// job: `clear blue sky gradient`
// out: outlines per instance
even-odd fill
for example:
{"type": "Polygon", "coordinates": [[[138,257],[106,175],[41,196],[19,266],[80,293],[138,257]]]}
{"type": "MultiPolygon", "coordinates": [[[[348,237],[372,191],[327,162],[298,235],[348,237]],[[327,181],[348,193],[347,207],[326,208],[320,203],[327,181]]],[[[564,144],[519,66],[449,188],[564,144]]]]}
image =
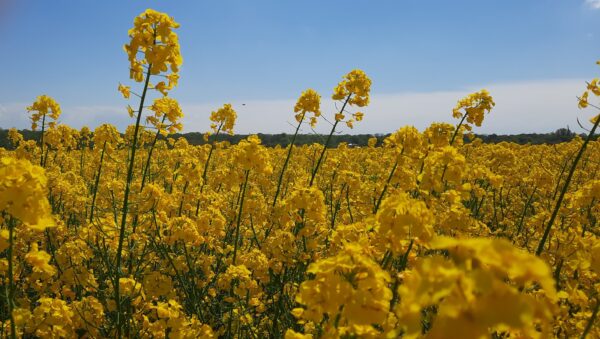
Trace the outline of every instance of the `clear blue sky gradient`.
{"type": "Polygon", "coordinates": [[[0,103],[30,102],[39,94],[46,93],[57,98],[64,105],[126,105],[116,90],[118,82],[129,84],[126,55],[122,47],[128,40],[127,31],[132,25],[133,18],[147,8],[167,12],[182,25],[178,31],[184,60],[179,87],[171,94],[182,102],[195,103],[287,99],[296,98],[302,90],[311,86],[327,97],[342,75],[354,68],[362,68],[373,80],[373,94],[459,90],[480,84],[557,79],[592,78],[598,71],[595,61],[600,58],[600,33],[597,29],[600,13],[582,0],[443,0],[433,1],[411,0],[381,1],[375,0],[351,1],[246,1],[146,1],[0,0],[0,63],[3,67],[0,85],[0,103]]]}

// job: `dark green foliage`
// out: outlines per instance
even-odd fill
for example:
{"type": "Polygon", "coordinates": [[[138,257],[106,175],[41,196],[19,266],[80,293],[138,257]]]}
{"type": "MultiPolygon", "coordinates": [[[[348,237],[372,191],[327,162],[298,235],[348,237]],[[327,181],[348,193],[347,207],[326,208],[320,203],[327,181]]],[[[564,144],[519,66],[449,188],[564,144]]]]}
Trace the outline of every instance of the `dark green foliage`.
{"type": "MultiPolygon", "coordinates": [[[[513,142],[519,144],[555,144],[569,141],[575,137],[575,133],[566,128],[561,128],[554,132],[550,133],[535,133],[527,134],[505,135],[490,134],[486,135],[476,135],[486,143],[513,142]]],[[[337,147],[340,143],[345,142],[352,146],[366,146],[370,137],[378,137],[378,147],[389,134],[360,134],[354,135],[346,134],[332,135],[331,147],[337,147]]],[[[267,134],[257,133],[264,145],[272,147],[279,145],[286,147],[292,138],[292,134],[281,133],[277,134],[267,134]]],[[[325,136],[316,134],[298,134],[296,141],[296,145],[302,145],[316,143],[323,143],[325,136]]],[[[179,134],[171,136],[176,139],[180,137],[186,138],[190,144],[198,145],[205,144],[203,133],[195,132],[179,134]]],[[[220,134],[217,139],[220,141],[226,141],[235,144],[249,135],[232,135],[220,134]]],[[[8,130],[0,128],[0,147],[7,149],[12,148],[8,137],[8,130]]],[[[19,130],[26,140],[39,140],[40,135],[40,131],[19,130]]],[[[210,143],[215,140],[215,136],[213,134],[209,139],[210,143]]]]}

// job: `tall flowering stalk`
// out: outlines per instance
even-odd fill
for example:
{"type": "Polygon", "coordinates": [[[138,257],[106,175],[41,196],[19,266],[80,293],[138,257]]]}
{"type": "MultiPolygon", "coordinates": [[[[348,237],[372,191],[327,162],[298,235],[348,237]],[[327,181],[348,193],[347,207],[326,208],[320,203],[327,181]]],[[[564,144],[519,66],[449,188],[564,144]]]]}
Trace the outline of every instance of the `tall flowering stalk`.
{"type": "Polygon", "coordinates": [[[473,93],[459,100],[453,110],[453,117],[461,119],[452,136],[450,141],[450,145],[453,144],[463,124],[468,131],[472,131],[472,126],[469,124],[474,124],[480,128],[484,118],[484,113],[489,113],[495,105],[492,97],[487,90],[484,89],[480,91],[473,93]]]}
{"type": "Polygon", "coordinates": [[[157,130],[149,150],[148,153],[142,177],[141,190],[143,190],[148,174],[151,162],[152,155],[159,136],[161,135],[165,136],[182,130],[182,124],[178,121],[184,116],[177,100],[166,96],[155,100],[150,109],[154,114],[146,118],[147,122],[154,126],[157,130]]]}
{"type": "MultiPolygon", "coordinates": [[[[8,238],[8,249],[7,258],[8,264],[7,271],[8,284],[5,285],[10,323],[10,338],[17,338],[17,333],[14,314],[15,304],[14,263],[15,253],[15,231],[18,226],[27,226],[30,230],[43,231],[47,227],[55,225],[51,215],[51,208],[46,196],[47,192],[46,186],[47,182],[43,168],[33,165],[27,160],[19,160],[4,156],[0,161],[0,215],[2,219],[7,220],[8,226],[8,234],[0,233],[0,238],[8,238]]],[[[0,244],[2,251],[4,246],[0,244]]]]}
{"type": "MultiPolygon", "coordinates": [[[[233,130],[237,117],[237,113],[233,108],[231,104],[224,104],[222,107],[215,111],[211,112],[210,118],[211,124],[211,128],[215,134],[215,139],[221,132],[228,133],[229,135],[233,135],[233,130]]],[[[203,188],[206,182],[209,165],[215,146],[214,141],[211,145],[207,159],[202,174],[203,188]]],[[[211,133],[208,133],[204,135],[207,141],[211,133]]]]}
{"type": "MultiPolygon", "coordinates": [[[[492,97],[487,90],[483,89],[478,92],[473,93],[459,100],[453,110],[453,117],[461,119],[456,127],[452,136],[449,142],[450,146],[454,145],[455,140],[463,125],[466,130],[471,131],[472,127],[471,124],[480,127],[484,118],[484,113],[490,113],[495,104],[492,97]]],[[[443,181],[447,170],[447,166],[445,166],[442,172],[441,181],[443,181]]]]}
{"type": "Polygon", "coordinates": [[[305,118],[306,113],[310,112],[314,114],[310,119],[310,124],[313,129],[316,124],[317,118],[321,115],[320,108],[320,95],[312,89],[308,89],[302,93],[294,108],[294,112],[296,113],[295,118],[298,123],[295,132],[289,145],[287,155],[279,175],[276,191],[272,205],[273,207],[275,206],[279,195],[283,177],[289,161],[295,142],[299,130],[305,118]]]}
{"type": "MultiPolygon", "coordinates": [[[[122,215],[119,230],[118,244],[115,262],[113,287],[117,313],[116,325],[118,338],[122,336],[124,318],[120,295],[121,264],[123,244],[125,237],[130,190],[133,179],[134,166],[141,118],[147,93],[150,86],[150,79],[152,75],[160,75],[170,69],[171,74],[165,75],[169,83],[161,81],[152,87],[164,95],[165,91],[175,86],[178,78],[177,73],[182,62],[177,34],[172,30],[180,26],[170,17],[164,13],[162,13],[149,9],[134,19],[134,27],[129,30],[130,44],[123,46],[130,60],[130,78],[137,82],[144,82],[137,113],[128,165],[122,210],[122,215]]],[[[129,98],[129,87],[120,85],[119,89],[125,97],[129,98]]],[[[129,108],[129,114],[133,117],[136,112],[129,108]]]]}
{"type": "Polygon", "coordinates": [[[90,209],[90,214],[89,221],[92,222],[94,217],[95,205],[103,167],[105,154],[107,151],[110,155],[114,150],[114,144],[116,144],[120,138],[120,136],[116,128],[109,124],[104,124],[95,129],[93,137],[94,145],[94,149],[96,152],[100,149],[100,156],[99,163],[92,192],[92,201],[90,209]]]}
{"type": "Polygon", "coordinates": [[[55,121],[50,121],[50,126],[53,127],[62,112],[60,106],[52,97],[45,95],[40,95],[32,105],[27,107],[27,112],[33,112],[30,117],[32,124],[32,130],[36,130],[41,118],[41,130],[40,145],[41,149],[40,166],[44,166],[44,135],[47,117],[55,121]]]}
{"type": "MultiPolygon", "coordinates": [[[[209,165],[212,156],[215,148],[216,139],[222,131],[223,132],[233,135],[233,130],[237,117],[237,113],[233,108],[231,104],[224,104],[222,107],[215,111],[211,112],[210,118],[212,131],[215,135],[215,141],[211,143],[209,153],[205,162],[202,174],[202,180],[200,190],[201,194],[206,184],[209,165]]],[[[198,216],[200,204],[200,198],[197,198],[195,215],[198,216]]],[[[208,141],[212,132],[208,132],[204,135],[205,141],[208,141]]]]}
{"type": "MultiPolygon", "coordinates": [[[[585,140],[581,146],[572,164],[566,179],[564,183],[553,210],[550,219],[546,225],[545,229],[536,251],[536,255],[540,256],[544,249],[544,247],[557,216],[577,166],[590,141],[593,137],[600,122],[600,115],[596,115],[591,121],[593,125],[588,134],[585,140]]],[[[588,83],[587,89],[581,97],[579,101],[579,108],[585,108],[592,105],[595,108],[600,109],[599,107],[589,104],[588,99],[590,91],[596,96],[600,96],[600,86],[595,78],[592,82],[588,83]]]]}
{"type": "Polygon", "coordinates": [[[337,85],[332,96],[333,100],[343,101],[342,107],[335,116],[335,121],[325,143],[315,166],[312,171],[309,186],[312,186],[332,137],[339,122],[345,122],[348,127],[352,129],[354,121],[361,121],[363,117],[363,112],[357,112],[352,114],[353,118],[345,120],[346,105],[361,107],[369,105],[369,98],[371,81],[362,70],[355,69],[346,75],[342,81],[337,85]]]}

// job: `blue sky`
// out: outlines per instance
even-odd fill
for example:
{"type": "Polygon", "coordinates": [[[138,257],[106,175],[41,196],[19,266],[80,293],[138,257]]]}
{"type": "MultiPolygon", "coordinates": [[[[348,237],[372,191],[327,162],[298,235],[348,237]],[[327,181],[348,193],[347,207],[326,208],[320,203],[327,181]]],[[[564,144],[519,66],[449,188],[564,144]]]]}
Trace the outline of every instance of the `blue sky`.
{"type": "MultiPolygon", "coordinates": [[[[129,84],[126,54],[121,50],[134,17],[148,7],[169,13],[182,25],[178,32],[184,57],[180,85],[171,95],[180,101],[186,111],[186,131],[206,130],[210,111],[227,102],[234,103],[240,117],[237,132],[289,132],[294,101],[303,89],[312,87],[327,98],[342,75],[354,68],[362,68],[372,79],[372,106],[367,109],[364,123],[356,125],[353,133],[390,132],[407,123],[422,128],[435,120],[451,121],[450,112],[453,105],[463,94],[485,87],[496,93],[497,107],[480,131],[488,133],[546,132],[568,125],[575,129],[577,117],[586,117],[592,113],[578,111],[575,98],[584,88],[586,79],[594,78],[600,69],[594,63],[600,56],[600,32],[595,29],[600,18],[600,2],[593,0],[489,0],[303,1],[134,1],[0,0],[0,62],[4,66],[0,83],[0,126],[25,128],[28,124],[24,107],[40,94],[50,94],[63,105],[63,122],[76,126],[112,122],[122,129],[129,121],[124,107],[127,103],[115,89],[119,82],[129,84]]],[[[333,113],[334,105],[324,99],[324,112],[333,113]]]]}

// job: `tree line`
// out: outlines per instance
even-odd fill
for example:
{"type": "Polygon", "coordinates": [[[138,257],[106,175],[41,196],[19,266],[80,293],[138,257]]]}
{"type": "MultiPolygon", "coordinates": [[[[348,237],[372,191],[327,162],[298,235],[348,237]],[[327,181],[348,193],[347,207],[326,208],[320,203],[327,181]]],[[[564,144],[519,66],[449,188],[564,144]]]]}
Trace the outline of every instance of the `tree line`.
{"type": "MultiPolygon", "coordinates": [[[[555,144],[572,140],[577,134],[571,131],[567,128],[562,128],[550,133],[534,133],[509,135],[487,134],[475,134],[485,143],[490,143],[511,142],[519,144],[555,144]]],[[[332,136],[331,147],[336,147],[341,143],[346,143],[350,146],[360,147],[367,146],[369,138],[376,137],[378,141],[376,145],[381,145],[382,141],[390,134],[338,134],[332,136]]],[[[269,134],[257,133],[265,146],[274,147],[278,145],[284,147],[290,143],[292,135],[287,133],[269,134]]],[[[176,134],[169,136],[176,139],[183,136],[190,144],[197,145],[207,144],[203,133],[195,132],[176,134]]],[[[296,145],[302,145],[316,143],[323,143],[326,136],[318,134],[298,134],[296,141],[296,145]]],[[[219,141],[228,141],[232,145],[249,136],[246,134],[239,134],[233,135],[221,134],[217,136],[213,135],[209,137],[208,142],[219,141]]],[[[0,128],[0,147],[11,150],[12,146],[8,138],[8,130],[0,128]]],[[[39,140],[41,131],[21,130],[19,132],[23,135],[25,140],[39,140]]],[[[464,141],[469,142],[466,137],[464,141]]]]}

